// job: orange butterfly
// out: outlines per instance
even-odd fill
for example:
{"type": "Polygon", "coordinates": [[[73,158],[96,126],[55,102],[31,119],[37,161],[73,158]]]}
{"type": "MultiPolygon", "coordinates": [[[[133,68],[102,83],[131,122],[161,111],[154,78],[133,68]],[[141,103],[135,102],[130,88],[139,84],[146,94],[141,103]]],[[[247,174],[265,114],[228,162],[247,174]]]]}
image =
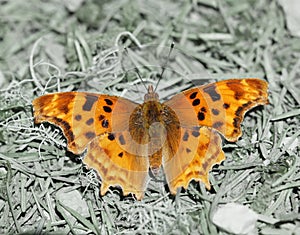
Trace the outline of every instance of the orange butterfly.
{"type": "Polygon", "coordinates": [[[68,142],[67,149],[75,154],[81,154],[87,148],[87,153],[83,161],[87,166],[96,170],[102,180],[101,195],[105,194],[110,186],[121,186],[124,195],[133,194],[139,201],[143,197],[149,178],[149,168],[155,173],[163,166],[167,182],[171,193],[175,194],[178,187],[187,188],[190,180],[201,181],[210,189],[208,174],[214,164],[220,163],[226,158],[222,149],[221,133],[229,141],[236,141],[241,135],[241,125],[245,112],[256,106],[268,103],[268,85],[265,81],[254,78],[246,79],[230,79],[193,88],[176,95],[168,101],[160,103],[157,94],[150,85],[143,104],[138,104],[121,97],[83,92],[64,92],[45,95],[33,100],[35,123],[40,123],[45,121],[55,124],[61,128],[68,142]]]}

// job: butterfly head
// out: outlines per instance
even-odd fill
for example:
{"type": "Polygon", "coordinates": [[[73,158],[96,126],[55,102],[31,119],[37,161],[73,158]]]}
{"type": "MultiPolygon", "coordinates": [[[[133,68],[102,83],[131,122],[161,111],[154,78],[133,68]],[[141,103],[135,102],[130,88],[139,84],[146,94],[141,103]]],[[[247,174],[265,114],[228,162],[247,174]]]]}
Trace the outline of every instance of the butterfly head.
{"type": "Polygon", "coordinates": [[[144,101],[148,101],[153,100],[157,101],[159,100],[159,96],[158,95],[154,90],[152,85],[149,85],[148,88],[148,90],[144,97],[144,101]]]}

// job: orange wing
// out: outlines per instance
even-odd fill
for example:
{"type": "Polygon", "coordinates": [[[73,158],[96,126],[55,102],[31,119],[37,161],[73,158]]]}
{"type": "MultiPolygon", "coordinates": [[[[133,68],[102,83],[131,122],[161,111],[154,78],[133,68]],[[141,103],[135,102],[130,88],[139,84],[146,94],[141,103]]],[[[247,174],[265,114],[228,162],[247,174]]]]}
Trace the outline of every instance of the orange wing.
{"type": "Polygon", "coordinates": [[[208,173],[214,164],[219,164],[226,158],[222,149],[222,141],[217,131],[221,133],[227,140],[236,141],[241,135],[241,123],[246,111],[255,106],[268,103],[268,95],[267,91],[268,85],[266,82],[258,79],[233,79],[218,82],[190,89],[174,96],[172,99],[163,103],[175,112],[179,121],[181,129],[180,134],[168,139],[177,139],[176,144],[172,144],[170,140],[164,147],[163,152],[163,166],[165,171],[166,177],[171,193],[175,194],[177,188],[183,187],[186,188],[191,180],[202,181],[210,190],[210,184],[208,178],[208,173]],[[173,145],[176,145],[176,154],[172,153],[173,145]]]}
{"type": "Polygon", "coordinates": [[[102,180],[101,189],[101,196],[106,193],[110,186],[120,186],[122,189],[125,196],[131,193],[139,200],[143,198],[145,190],[147,186],[149,178],[148,172],[149,168],[149,161],[148,157],[137,155],[128,151],[126,146],[121,146],[126,143],[126,137],[124,137],[124,133],[120,134],[107,134],[107,133],[93,139],[88,146],[88,150],[83,162],[91,168],[96,169],[102,180]],[[121,144],[119,138],[122,138],[121,144]]]}
{"type": "Polygon", "coordinates": [[[187,188],[191,180],[200,181],[204,183],[207,189],[210,189],[209,175],[208,174],[214,164],[219,164],[226,158],[222,149],[222,143],[220,135],[217,132],[206,127],[190,129],[181,128],[181,133],[179,146],[175,155],[171,155],[169,152],[169,148],[164,148],[163,155],[163,166],[171,194],[176,194],[176,189],[182,187],[187,188]]]}
{"type": "Polygon", "coordinates": [[[179,117],[181,126],[189,128],[193,126],[197,123],[197,125],[210,127],[218,131],[229,141],[236,141],[241,135],[241,125],[245,112],[256,106],[268,103],[268,82],[254,78],[249,78],[247,79],[233,79],[216,82],[187,90],[175,96],[164,104],[173,109],[179,117]]]}
{"type": "MultiPolygon", "coordinates": [[[[120,97],[81,92],[64,92],[45,95],[33,100],[35,123],[49,122],[61,128],[68,142],[67,149],[76,154],[81,154],[87,147],[87,154],[83,161],[90,167],[96,169],[102,180],[101,195],[107,191],[109,186],[118,185],[122,187],[125,195],[131,193],[135,194],[137,198],[141,198],[147,182],[149,162],[146,158],[136,156],[135,152],[130,152],[123,148],[122,143],[127,135],[130,115],[138,105],[126,99],[120,97]]],[[[137,149],[136,152],[144,152],[144,149],[137,149]]],[[[130,140],[128,140],[126,145],[130,145],[130,140]]]]}

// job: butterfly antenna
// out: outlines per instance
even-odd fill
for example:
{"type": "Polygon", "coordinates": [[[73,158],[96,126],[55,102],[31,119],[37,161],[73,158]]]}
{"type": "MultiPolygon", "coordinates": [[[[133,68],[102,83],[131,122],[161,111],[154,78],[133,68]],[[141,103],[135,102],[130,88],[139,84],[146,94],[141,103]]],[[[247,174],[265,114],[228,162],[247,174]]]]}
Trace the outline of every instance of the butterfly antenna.
{"type": "MultiPolygon", "coordinates": [[[[147,90],[148,90],[146,85],[139,72],[138,67],[137,69],[136,65],[134,69],[138,76],[141,81],[141,82],[145,88],[147,90]]],[[[127,49],[127,47],[124,47],[124,50],[128,57],[132,62],[132,60],[127,49]]]]}
{"type": "Polygon", "coordinates": [[[137,68],[135,66],[135,70],[138,76],[141,81],[141,82],[145,88],[147,90],[148,90],[146,85],[139,72],[137,68]]]}
{"type": "Polygon", "coordinates": [[[162,71],[159,77],[159,79],[155,87],[154,92],[157,90],[159,82],[160,82],[162,78],[164,73],[169,61],[171,53],[174,48],[175,43],[173,41],[170,46],[170,49],[166,60],[163,66],[162,67],[162,71]]]}

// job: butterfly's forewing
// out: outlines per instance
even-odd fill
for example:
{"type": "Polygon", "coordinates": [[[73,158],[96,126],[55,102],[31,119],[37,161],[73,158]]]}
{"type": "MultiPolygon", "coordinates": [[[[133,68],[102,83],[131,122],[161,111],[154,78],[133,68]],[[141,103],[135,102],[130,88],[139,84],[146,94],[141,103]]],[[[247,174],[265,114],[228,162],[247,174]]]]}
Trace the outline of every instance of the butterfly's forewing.
{"type": "Polygon", "coordinates": [[[68,149],[74,153],[79,154],[83,152],[89,142],[94,138],[104,133],[112,131],[112,113],[117,103],[117,105],[120,118],[128,118],[132,110],[135,108],[136,104],[128,100],[114,96],[102,95],[92,93],[78,92],[62,92],[60,93],[48,94],[37,98],[33,101],[35,122],[38,123],[45,121],[49,122],[58,126],[62,129],[68,141],[68,149]]]}
{"type": "Polygon", "coordinates": [[[164,104],[175,110],[181,120],[181,126],[186,127],[192,127],[196,116],[198,125],[210,127],[218,131],[229,141],[236,141],[241,135],[241,125],[245,112],[258,105],[266,104],[268,101],[268,83],[262,80],[253,78],[246,79],[231,79],[205,85],[187,90],[175,96],[164,104]]]}
{"type": "MultiPolygon", "coordinates": [[[[81,92],[61,92],[63,93],[48,94],[33,100],[35,123],[49,122],[60,127],[66,137],[68,150],[76,154],[81,154],[87,147],[87,154],[84,159],[85,164],[97,171],[102,180],[101,194],[105,194],[109,186],[119,185],[123,188],[125,196],[130,193],[136,194],[137,198],[141,198],[146,185],[148,174],[148,160],[144,157],[139,157],[133,152],[126,152],[126,144],[131,146],[129,140],[123,147],[122,145],[128,135],[128,127],[131,113],[138,106],[135,103],[120,97],[81,92]]],[[[139,153],[144,152],[144,149],[135,149],[139,153]]]]}

